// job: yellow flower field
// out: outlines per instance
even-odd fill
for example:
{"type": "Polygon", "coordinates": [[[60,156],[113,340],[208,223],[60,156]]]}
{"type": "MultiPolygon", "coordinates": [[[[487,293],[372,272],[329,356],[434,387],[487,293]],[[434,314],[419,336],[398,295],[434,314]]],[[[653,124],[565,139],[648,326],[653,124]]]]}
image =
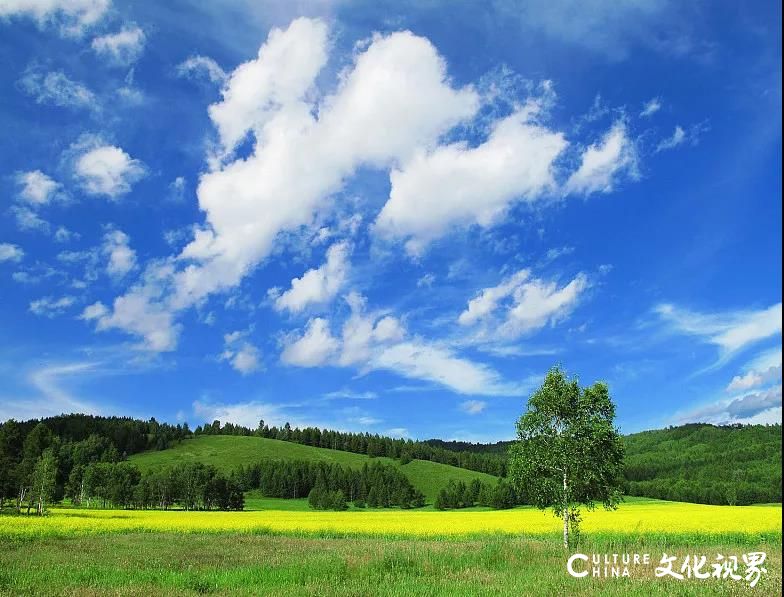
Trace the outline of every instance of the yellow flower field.
{"type": "MultiPolygon", "coordinates": [[[[404,510],[331,512],[266,510],[262,511],[229,512],[140,511],[53,509],[46,517],[0,516],[0,537],[24,537],[102,533],[145,532],[242,532],[314,533],[324,532],[374,535],[427,536],[454,536],[491,533],[506,533],[540,535],[558,531],[560,523],[551,513],[529,508],[519,508],[514,510],[492,511],[418,511],[404,510]]],[[[588,533],[599,532],[666,535],[688,533],[762,533],[781,532],[782,506],[716,506],[658,501],[641,501],[624,504],[616,511],[608,512],[601,509],[584,513],[583,530],[588,533]]]]}

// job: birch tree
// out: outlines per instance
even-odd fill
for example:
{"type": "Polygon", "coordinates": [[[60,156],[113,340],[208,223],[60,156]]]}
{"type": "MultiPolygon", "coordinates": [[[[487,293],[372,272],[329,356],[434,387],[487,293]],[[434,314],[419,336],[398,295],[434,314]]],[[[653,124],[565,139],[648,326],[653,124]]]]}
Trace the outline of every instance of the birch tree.
{"type": "Polygon", "coordinates": [[[517,440],[510,449],[509,476],[519,489],[524,489],[532,503],[541,509],[551,508],[563,522],[563,544],[567,548],[576,544],[579,538],[580,505],[591,511],[599,503],[607,509],[615,509],[621,500],[624,450],[620,435],[614,425],[615,409],[606,384],[598,382],[589,387],[581,388],[576,378],[569,378],[560,367],[554,367],[548,372],[542,385],[528,400],[527,410],[517,422],[517,440]]]}

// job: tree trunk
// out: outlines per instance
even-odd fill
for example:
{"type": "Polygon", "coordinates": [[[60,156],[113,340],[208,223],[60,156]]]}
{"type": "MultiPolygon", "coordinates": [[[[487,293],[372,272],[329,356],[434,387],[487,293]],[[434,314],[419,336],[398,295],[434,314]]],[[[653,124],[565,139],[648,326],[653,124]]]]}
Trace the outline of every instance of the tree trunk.
{"type": "Polygon", "coordinates": [[[563,507],[563,538],[564,548],[568,550],[569,544],[569,532],[568,528],[569,516],[568,505],[567,482],[567,475],[565,470],[563,476],[563,489],[564,499],[562,509],[563,507]]]}

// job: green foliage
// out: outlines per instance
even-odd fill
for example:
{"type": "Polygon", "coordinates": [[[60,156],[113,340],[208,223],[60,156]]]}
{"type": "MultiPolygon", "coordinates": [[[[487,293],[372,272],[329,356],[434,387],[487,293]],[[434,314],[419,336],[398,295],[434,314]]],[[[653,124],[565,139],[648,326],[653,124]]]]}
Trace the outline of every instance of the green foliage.
{"type": "Polygon", "coordinates": [[[523,503],[518,493],[511,484],[500,479],[494,484],[483,483],[476,479],[467,484],[462,481],[451,480],[448,485],[439,492],[434,503],[434,507],[439,510],[469,508],[479,505],[496,509],[507,509],[523,503]]]}
{"type": "Polygon", "coordinates": [[[625,437],[626,454],[625,463],[626,492],[630,495],[720,505],[741,505],[782,502],[782,446],[781,425],[719,426],[704,424],[691,424],[682,426],[633,434],[625,437]]]}
{"type": "Polygon", "coordinates": [[[235,474],[246,490],[259,489],[263,496],[294,499],[312,494],[313,489],[320,488],[323,492],[338,491],[344,495],[343,501],[367,500],[368,505],[375,507],[398,507],[405,508],[420,507],[424,505],[424,495],[414,488],[406,476],[396,466],[376,461],[369,464],[365,463],[361,468],[350,468],[335,464],[317,461],[281,460],[265,459],[247,467],[241,466],[235,474]]]}
{"type": "Polygon", "coordinates": [[[331,510],[342,511],[347,509],[347,505],[346,498],[343,492],[339,490],[330,490],[321,484],[317,484],[310,492],[308,496],[308,502],[311,508],[321,510],[331,510]]]}
{"type": "Polygon", "coordinates": [[[525,488],[529,501],[541,509],[552,508],[554,513],[564,518],[564,542],[568,544],[568,527],[571,520],[574,529],[580,521],[577,505],[582,504],[591,510],[597,501],[609,509],[616,507],[621,498],[624,449],[620,436],[614,426],[615,408],[605,384],[599,383],[582,389],[575,378],[569,379],[561,368],[555,366],[548,373],[541,387],[529,398],[527,411],[517,422],[517,443],[512,446],[509,467],[511,479],[519,489],[525,488]]]}

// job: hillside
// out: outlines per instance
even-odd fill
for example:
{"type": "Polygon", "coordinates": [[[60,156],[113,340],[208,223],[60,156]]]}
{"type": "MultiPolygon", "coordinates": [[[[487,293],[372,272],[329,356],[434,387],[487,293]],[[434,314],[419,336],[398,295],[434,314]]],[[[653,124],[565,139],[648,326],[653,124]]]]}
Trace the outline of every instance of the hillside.
{"type": "Polygon", "coordinates": [[[285,441],[249,436],[203,435],[186,440],[165,450],[144,452],[132,456],[128,459],[142,471],[161,466],[171,465],[185,461],[196,461],[214,465],[221,470],[230,471],[241,464],[246,465],[265,459],[323,461],[339,464],[344,467],[361,468],[365,463],[381,462],[397,466],[418,490],[424,494],[428,502],[432,502],[440,489],[451,479],[468,483],[475,478],[487,483],[495,483],[497,478],[486,474],[428,461],[414,460],[402,466],[397,460],[383,457],[371,458],[365,455],[303,445],[285,441]]]}
{"type": "Polygon", "coordinates": [[[761,426],[718,426],[703,424],[690,424],[683,426],[637,433],[625,437],[626,453],[626,476],[629,494],[669,500],[721,504],[743,504],[781,502],[782,475],[781,468],[782,448],[781,425],[761,426]]]}

